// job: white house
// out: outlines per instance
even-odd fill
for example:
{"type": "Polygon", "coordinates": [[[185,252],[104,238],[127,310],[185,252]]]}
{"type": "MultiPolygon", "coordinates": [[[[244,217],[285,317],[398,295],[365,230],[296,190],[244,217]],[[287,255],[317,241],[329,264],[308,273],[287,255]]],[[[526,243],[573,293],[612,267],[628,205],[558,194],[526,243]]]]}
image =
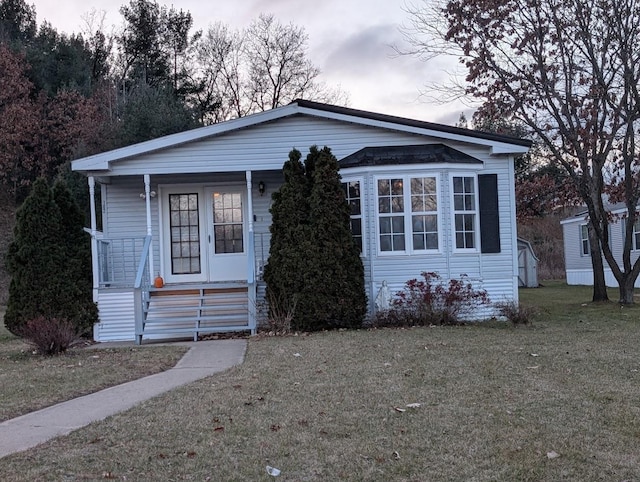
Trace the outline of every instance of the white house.
{"type": "Polygon", "coordinates": [[[352,231],[361,246],[370,308],[384,280],[392,292],[400,290],[408,279],[419,277],[422,271],[437,271],[445,280],[466,275],[494,301],[518,300],[518,272],[514,188],[514,157],[529,150],[530,141],[313,102],[300,100],[274,110],[137,144],[74,161],[72,168],[87,175],[93,209],[91,228],[95,298],[101,319],[93,331],[96,341],[129,340],[163,336],[190,335],[233,330],[255,331],[264,305],[261,274],[269,256],[270,196],[282,183],[281,168],[293,147],[305,154],[311,145],[330,147],[340,163],[347,199],[352,208],[352,231]],[[165,280],[164,288],[153,288],[157,273],[165,280]],[[99,185],[101,218],[95,213],[99,185]]]}
{"type": "MultiPolygon", "coordinates": [[[[593,285],[593,270],[591,262],[591,249],[588,236],[588,214],[584,211],[561,221],[563,234],[565,265],[567,284],[572,285],[593,285]]],[[[625,232],[624,218],[627,210],[623,203],[608,206],[612,221],[609,225],[609,235],[611,250],[621,267],[625,232]]],[[[635,263],[640,255],[640,221],[636,221],[633,232],[632,240],[631,263],[635,263]]],[[[603,259],[604,265],[605,282],[608,287],[618,287],[618,283],[613,274],[607,262],[603,259]]],[[[640,289],[640,276],[635,282],[635,287],[640,289]]]]}

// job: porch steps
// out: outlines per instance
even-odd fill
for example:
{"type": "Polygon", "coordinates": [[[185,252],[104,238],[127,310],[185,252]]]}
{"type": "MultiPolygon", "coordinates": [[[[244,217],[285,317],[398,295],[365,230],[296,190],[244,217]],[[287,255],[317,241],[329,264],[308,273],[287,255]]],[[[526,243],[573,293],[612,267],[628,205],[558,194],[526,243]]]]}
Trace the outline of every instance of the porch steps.
{"type": "Polygon", "coordinates": [[[178,335],[191,334],[196,341],[201,334],[250,330],[249,321],[249,309],[248,286],[244,283],[221,283],[217,284],[174,286],[167,286],[163,288],[150,288],[148,298],[143,304],[144,319],[142,336],[151,335],[178,335]]]}

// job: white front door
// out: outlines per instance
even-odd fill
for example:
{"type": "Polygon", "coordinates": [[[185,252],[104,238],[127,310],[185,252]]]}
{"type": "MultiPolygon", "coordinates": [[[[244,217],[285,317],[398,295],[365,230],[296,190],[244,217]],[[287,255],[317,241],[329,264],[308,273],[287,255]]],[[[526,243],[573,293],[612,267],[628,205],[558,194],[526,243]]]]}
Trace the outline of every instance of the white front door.
{"type": "Polygon", "coordinates": [[[245,225],[246,213],[246,206],[245,189],[240,186],[219,186],[206,189],[208,239],[209,243],[208,256],[208,263],[209,281],[246,281],[248,261],[246,242],[247,238],[245,225]]]}
{"type": "Polygon", "coordinates": [[[246,188],[241,185],[221,186],[176,185],[161,187],[162,233],[162,257],[161,270],[166,283],[180,283],[232,281],[247,281],[248,261],[246,242],[247,238],[246,217],[246,188]]]}

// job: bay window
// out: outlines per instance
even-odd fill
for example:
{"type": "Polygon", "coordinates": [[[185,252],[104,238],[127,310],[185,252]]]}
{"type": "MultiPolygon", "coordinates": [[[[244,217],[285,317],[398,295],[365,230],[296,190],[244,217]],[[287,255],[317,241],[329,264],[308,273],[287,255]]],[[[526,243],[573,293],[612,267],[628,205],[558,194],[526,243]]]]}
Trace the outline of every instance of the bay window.
{"type": "Polygon", "coordinates": [[[414,177],[404,176],[383,178],[377,180],[378,225],[379,247],[380,253],[390,253],[394,252],[403,253],[434,251],[438,250],[439,246],[437,177],[433,176],[425,177],[414,177]]]}

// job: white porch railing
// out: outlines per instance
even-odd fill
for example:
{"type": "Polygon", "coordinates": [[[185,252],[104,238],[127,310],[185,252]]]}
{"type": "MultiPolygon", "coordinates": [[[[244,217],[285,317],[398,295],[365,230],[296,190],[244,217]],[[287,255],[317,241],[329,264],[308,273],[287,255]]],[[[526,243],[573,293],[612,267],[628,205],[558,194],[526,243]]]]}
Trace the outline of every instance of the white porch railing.
{"type": "MultiPolygon", "coordinates": [[[[133,288],[136,280],[136,275],[141,262],[141,257],[147,243],[150,243],[148,235],[147,237],[127,238],[105,238],[97,239],[98,275],[98,288],[133,288]]],[[[147,261],[147,281],[149,280],[148,267],[147,261]]],[[[148,259],[148,247],[146,256],[148,259]]]]}

